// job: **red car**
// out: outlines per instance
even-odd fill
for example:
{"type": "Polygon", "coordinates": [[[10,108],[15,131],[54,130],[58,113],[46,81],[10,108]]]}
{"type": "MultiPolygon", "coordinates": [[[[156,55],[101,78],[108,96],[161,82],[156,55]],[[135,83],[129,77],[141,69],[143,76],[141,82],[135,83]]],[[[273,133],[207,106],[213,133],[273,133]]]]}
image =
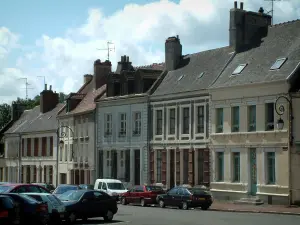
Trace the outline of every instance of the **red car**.
{"type": "Polygon", "coordinates": [[[142,207],[153,204],[156,204],[156,198],[158,194],[164,194],[165,192],[162,188],[162,187],[150,185],[145,185],[141,186],[136,186],[127,192],[121,195],[120,198],[121,203],[124,205],[132,203],[133,204],[140,204],[142,207]]]}
{"type": "Polygon", "coordinates": [[[0,186],[0,193],[29,193],[27,192],[34,193],[50,193],[47,189],[41,186],[32,184],[5,184],[0,186]]]}

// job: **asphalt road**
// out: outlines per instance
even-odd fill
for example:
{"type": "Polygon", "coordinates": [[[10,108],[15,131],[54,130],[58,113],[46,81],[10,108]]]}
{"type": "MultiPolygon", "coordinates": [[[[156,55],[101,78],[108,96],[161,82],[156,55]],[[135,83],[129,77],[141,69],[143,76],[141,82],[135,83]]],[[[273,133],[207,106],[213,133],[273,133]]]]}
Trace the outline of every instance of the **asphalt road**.
{"type": "Polygon", "coordinates": [[[144,208],[137,206],[126,205],[128,206],[119,205],[119,212],[114,216],[114,222],[106,223],[101,219],[91,219],[85,223],[78,221],[77,224],[83,224],[128,225],[263,225],[300,225],[300,216],[280,215],[269,214],[239,213],[208,211],[203,211],[199,209],[182,210],[178,209],[172,209],[166,208],[162,209],[158,207],[146,207],[144,208]]]}

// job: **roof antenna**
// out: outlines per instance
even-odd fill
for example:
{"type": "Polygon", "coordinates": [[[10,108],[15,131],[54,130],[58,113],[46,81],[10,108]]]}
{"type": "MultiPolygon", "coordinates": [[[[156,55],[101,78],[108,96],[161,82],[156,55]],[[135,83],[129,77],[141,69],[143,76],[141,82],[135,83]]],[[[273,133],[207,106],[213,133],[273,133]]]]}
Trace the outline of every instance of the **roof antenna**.
{"type": "Polygon", "coordinates": [[[273,25],[274,18],[273,20],[274,16],[274,2],[284,1],[288,1],[287,0],[263,0],[265,1],[269,1],[270,2],[271,1],[271,10],[266,13],[266,14],[270,14],[270,12],[272,17],[271,20],[271,25],[273,25]]]}
{"type": "Polygon", "coordinates": [[[96,49],[99,50],[106,50],[107,52],[107,58],[109,62],[110,56],[110,51],[116,52],[115,51],[115,47],[114,43],[113,43],[109,41],[107,41],[107,48],[101,49],[96,49]],[[113,47],[110,46],[113,45],[113,47]]]}
{"type": "Polygon", "coordinates": [[[34,88],[29,88],[28,86],[32,85],[28,83],[28,79],[24,77],[25,78],[20,78],[17,80],[25,80],[25,84],[26,98],[27,101],[28,97],[28,91],[29,89],[33,89],[34,88]]]}

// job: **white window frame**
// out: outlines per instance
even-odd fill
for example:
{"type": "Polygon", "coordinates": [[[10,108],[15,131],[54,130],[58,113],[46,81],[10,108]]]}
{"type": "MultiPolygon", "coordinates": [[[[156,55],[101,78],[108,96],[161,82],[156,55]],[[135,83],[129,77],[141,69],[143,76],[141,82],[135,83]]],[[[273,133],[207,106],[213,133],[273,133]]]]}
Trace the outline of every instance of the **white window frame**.
{"type": "Polygon", "coordinates": [[[104,116],[104,136],[111,136],[112,134],[112,114],[110,113],[105,113],[104,116]]]}
{"type": "Polygon", "coordinates": [[[154,114],[153,121],[153,126],[154,130],[153,130],[154,132],[153,136],[156,137],[160,137],[161,139],[164,135],[164,118],[165,120],[164,115],[164,107],[153,107],[153,112],[154,110],[153,116],[154,114]],[[156,125],[157,118],[157,112],[158,110],[162,110],[162,133],[161,135],[157,135],[156,132],[157,123],[156,125]]]}
{"type": "Polygon", "coordinates": [[[279,173],[278,169],[279,169],[278,155],[276,151],[276,148],[264,148],[263,151],[262,158],[263,156],[262,165],[263,163],[262,168],[264,172],[263,181],[263,185],[272,186],[277,186],[277,184],[279,177],[278,178],[279,173]],[[275,154],[275,184],[269,184],[267,183],[268,179],[268,173],[267,166],[268,168],[267,159],[267,153],[269,152],[274,152],[275,154]]]}
{"type": "Polygon", "coordinates": [[[214,182],[220,183],[225,182],[225,167],[226,169],[225,161],[226,163],[225,156],[225,149],[215,149],[214,151],[213,158],[214,156],[213,162],[214,160],[214,169],[213,178],[214,182]],[[219,166],[217,161],[217,157],[218,153],[221,153],[219,152],[223,152],[224,156],[224,163],[223,161],[224,165],[224,172],[223,170],[224,174],[223,181],[218,181],[217,179],[219,175],[218,172],[218,166],[219,166]]]}
{"type": "Polygon", "coordinates": [[[207,109],[207,103],[205,102],[201,103],[198,103],[194,104],[194,121],[193,125],[194,131],[194,138],[199,137],[204,137],[205,140],[206,137],[206,132],[207,126],[206,121],[207,117],[206,113],[207,109]],[[197,110],[199,106],[203,106],[204,108],[204,133],[197,133],[198,116],[197,114],[198,110],[197,110]]]}
{"type": "Polygon", "coordinates": [[[177,115],[177,107],[175,106],[168,106],[170,107],[166,107],[167,113],[167,118],[166,125],[167,129],[166,131],[167,137],[172,137],[176,139],[177,133],[178,132],[177,125],[178,118],[177,115]],[[170,128],[170,110],[173,109],[175,110],[175,134],[169,134],[170,128]]]}
{"type": "Polygon", "coordinates": [[[140,136],[141,134],[142,129],[141,128],[142,119],[140,118],[142,118],[142,114],[141,111],[134,111],[132,117],[133,115],[133,128],[132,135],[135,136],[140,136]],[[136,118],[135,120],[137,114],[138,116],[137,120],[136,118]]]}
{"type": "Polygon", "coordinates": [[[120,113],[119,116],[119,135],[117,136],[121,137],[125,137],[127,133],[127,114],[125,113],[120,113]],[[125,119],[122,120],[122,115],[125,115],[125,119]]]}
{"type": "Polygon", "coordinates": [[[191,121],[191,104],[183,104],[185,105],[180,105],[180,120],[179,127],[180,131],[179,133],[180,139],[185,138],[183,137],[188,137],[190,141],[191,137],[191,130],[192,126],[191,121]],[[184,108],[189,108],[189,134],[183,134],[183,112],[184,108]]]}

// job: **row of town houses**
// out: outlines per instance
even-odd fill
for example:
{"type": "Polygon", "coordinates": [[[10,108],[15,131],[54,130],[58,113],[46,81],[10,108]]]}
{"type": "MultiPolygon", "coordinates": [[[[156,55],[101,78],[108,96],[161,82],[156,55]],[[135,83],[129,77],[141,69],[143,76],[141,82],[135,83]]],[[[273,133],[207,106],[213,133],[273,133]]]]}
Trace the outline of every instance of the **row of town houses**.
{"type": "Polygon", "coordinates": [[[246,11],[235,2],[234,7],[230,10],[229,45],[221,48],[183,55],[179,37],[168,37],[165,42],[165,62],[148,66],[135,67],[126,55],[122,57],[113,73],[111,61],[94,61],[94,75],[84,75],[84,82],[79,90],[67,96],[65,103],[58,103],[58,94],[46,85],[40,96],[40,106],[24,111],[21,105],[12,103],[12,121],[1,131],[3,146],[5,150],[0,161],[0,180],[14,182],[47,182],[55,184],[58,176],[58,184],[93,184],[96,178],[115,178],[134,185],[161,183],[168,188],[178,185],[184,184],[209,186],[215,198],[233,200],[255,195],[266,202],[289,204],[300,200],[300,181],[298,173],[300,166],[300,97],[300,20],[270,26],[272,17],[260,12],[246,11]]]}

